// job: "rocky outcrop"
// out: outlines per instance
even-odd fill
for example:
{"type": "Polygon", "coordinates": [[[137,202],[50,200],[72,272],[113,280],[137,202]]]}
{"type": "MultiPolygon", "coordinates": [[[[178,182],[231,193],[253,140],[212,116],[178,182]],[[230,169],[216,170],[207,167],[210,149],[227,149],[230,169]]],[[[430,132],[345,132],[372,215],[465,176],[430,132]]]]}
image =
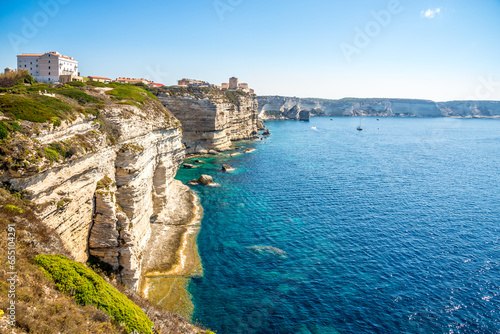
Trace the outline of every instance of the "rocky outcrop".
{"type": "Polygon", "coordinates": [[[168,88],[159,92],[158,97],[167,108],[181,121],[183,130],[183,141],[189,154],[211,149],[221,151],[231,149],[231,141],[255,138],[257,131],[257,102],[254,95],[233,91],[225,91],[208,88],[204,89],[200,88],[168,88]]]}
{"type": "Polygon", "coordinates": [[[198,180],[198,183],[204,185],[210,185],[214,184],[214,182],[212,176],[204,174],[200,176],[198,180]]]}
{"type": "Polygon", "coordinates": [[[310,119],[310,117],[311,111],[307,110],[301,110],[299,113],[298,118],[299,116],[299,120],[305,121],[309,121],[310,119]]]}
{"type": "Polygon", "coordinates": [[[181,140],[182,133],[175,117],[166,110],[159,101],[149,100],[140,104],[117,104],[110,101],[103,106],[98,119],[90,115],[67,122],[58,127],[44,128],[31,138],[23,139],[27,144],[38,145],[44,143],[55,145],[73,143],[78,153],[69,158],[43,162],[34,170],[30,167],[6,171],[1,174],[2,182],[8,182],[13,190],[20,190],[38,206],[38,213],[43,223],[52,228],[60,235],[66,249],[79,261],[86,261],[90,254],[112,265],[118,272],[122,282],[137,289],[141,276],[141,266],[143,251],[151,236],[151,223],[168,204],[173,179],[185,155],[181,140]],[[77,146],[83,142],[87,143],[85,147],[77,146]]]}
{"type": "Polygon", "coordinates": [[[348,99],[334,100],[307,98],[286,97],[276,96],[269,96],[265,97],[258,97],[259,109],[259,114],[262,119],[298,119],[297,114],[308,110],[311,116],[390,116],[415,117],[500,117],[500,102],[496,101],[457,101],[438,103],[427,100],[399,99],[348,99]]]}

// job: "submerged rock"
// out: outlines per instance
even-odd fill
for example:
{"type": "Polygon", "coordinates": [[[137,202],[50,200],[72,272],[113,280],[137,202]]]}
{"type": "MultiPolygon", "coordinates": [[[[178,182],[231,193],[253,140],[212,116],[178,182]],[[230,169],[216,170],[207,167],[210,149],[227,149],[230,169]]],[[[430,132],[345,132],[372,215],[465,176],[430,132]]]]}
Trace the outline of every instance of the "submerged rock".
{"type": "Polygon", "coordinates": [[[200,184],[207,185],[211,185],[215,184],[213,180],[212,176],[204,174],[202,175],[201,175],[197,182],[200,184]]]}
{"type": "Polygon", "coordinates": [[[196,163],[204,163],[204,161],[197,159],[193,161],[196,163]]]}
{"type": "Polygon", "coordinates": [[[286,252],[278,248],[272,246],[268,246],[257,245],[249,247],[249,248],[259,254],[264,255],[275,255],[280,257],[281,258],[286,258],[287,255],[286,252]]]}

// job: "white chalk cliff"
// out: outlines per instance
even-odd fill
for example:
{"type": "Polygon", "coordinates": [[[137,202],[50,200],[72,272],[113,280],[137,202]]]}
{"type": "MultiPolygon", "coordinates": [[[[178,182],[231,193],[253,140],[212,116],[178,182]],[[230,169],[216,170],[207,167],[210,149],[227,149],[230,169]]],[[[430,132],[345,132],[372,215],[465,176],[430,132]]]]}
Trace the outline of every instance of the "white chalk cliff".
{"type": "Polygon", "coordinates": [[[65,246],[78,261],[86,261],[90,254],[110,264],[117,270],[123,283],[138,289],[140,281],[143,252],[151,236],[151,224],[159,214],[177,198],[172,191],[190,191],[187,186],[178,184],[172,188],[173,179],[185,155],[181,141],[182,135],[180,124],[171,113],[162,106],[160,102],[151,99],[141,105],[108,103],[104,106],[98,119],[90,115],[78,117],[57,127],[45,124],[40,131],[28,138],[22,137],[12,139],[28,147],[50,144],[55,145],[72,145],[75,152],[69,159],[50,162],[43,158],[36,165],[27,158],[23,167],[5,171],[1,174],[2,181],[9,183],[12,189],[21,191],[38,206],[40,216],[44,224],[53,228],[60,234],[65,246]]]}
{"type": "Polygon", "coordinates": [[[312,115],[327,116],[392,116],[415,117],[484,117],[493,118],[500,117],[500,102],[496,101],[460,101],[442,102],[438,103],[427,100],[405,99],[345,99],[335,100],[308,98],[303,98],[276,96],[264,96],[258,97],[259,115],[264,119],[268,118],[297,119],[295,109],[310,111],[312,115]]]}

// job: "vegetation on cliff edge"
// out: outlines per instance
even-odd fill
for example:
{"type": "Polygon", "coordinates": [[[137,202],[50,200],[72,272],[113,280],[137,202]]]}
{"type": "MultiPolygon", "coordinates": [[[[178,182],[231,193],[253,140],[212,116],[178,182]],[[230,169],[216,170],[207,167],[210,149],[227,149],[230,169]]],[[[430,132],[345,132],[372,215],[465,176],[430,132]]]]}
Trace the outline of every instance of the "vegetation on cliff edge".
{"type": "MultiPolygon", "coordinates": [[[[165,122],[171,126],[179,126],[178,122],[174,122],[170,115],[152,93],[140,86],[135,85],[116,83],[104,84],[89,82],[73,82],[63,85],[59,84],[55,85],[50,84],[18,85],[0,88],[0,170],[26,171],[35,172],[44,170],[53,164],[62,162],[69,158],[91,152],[98,148],[101,143],[112,145],[116,144],[120,134],[115,125],[103,113],[107,106],[114,107],[118,105],[129,105],[142,109],[147,107],[149,111],[145,117],[161,116],[165,122]],[[68,124],[76,120],[78,117],[86,121],[94,119],[95,129],[84,134],[78,134],[62,142],[47,144],[43,144],[35,140],[40,134],[49,133],[66,122],[68,124]]],[[[126,119],[135,113],[132,108],[122,108],[121,117],[126,119]]]]}
{"type": "Polygon", "coordinates": [[[53,279],[58,290],[72,296],[79,305],[92,305],[104,311],[119,323],[123,323],[128,332],[136,331],[140,333],[152,333],[151,329],[153,325],[151,321],[138,306],[131,302],[128,298],[106,282],[98,275],[91,270],[80,263],[72,261],[65,257],[60,255],[39,255],[34,258],[34,263],[38,265],[53,279]]]}
{"type": "MultiPolygon", "coordinates": [[[[7,310],[10,302],[8,295],[9,286],[7,273],[12,271],[7,260],[7,242],[0,242],[0,314],[5,313],[0,318],[0,333],[63,333],[124,334],[128,331],[117,321],[104,311],[93,305],[83,305],[68,294],[61,292],[52,277],[48,277],[34,259],[49,258],[71,259],[71,255],[66,251],[58,234],[52,229],[44,225],[34,213],[36,206],[27,200],[23,200],[21,192],[12,192],[0,186],[0,240],[8,240],[8,224],[14,224],[15,228],[16,257],[15,268],[17,272],[16,291],[16,313],[15,328],[8,325],[7,310]]],[[[177,333],[190,334],[205,333],[205,331],[190,324],[187,320],[163,310],[147,301],[128,288],[103,275],[100,280],[93,275],[89,268],[79,263],[85,275],[79,274],[77,270],[72,268],[71,260],[61,260],[68,265],[71,273],[82,277],[72,280],[73,283],[98,282],[107,286],[104,290],[116,289],[129,299],[124,303],[129,306],[134,302],[154,324],[158,334],[177,333]],[[89,278],[84,278],[87,274],[89,278]]],[[[58,265],[62,276],[64,266],[58,265]]],[[[88,298],[101,297],[91,294],[88,298]]],[[[139,317],[131,320],[138,321],[139,317]]]]}

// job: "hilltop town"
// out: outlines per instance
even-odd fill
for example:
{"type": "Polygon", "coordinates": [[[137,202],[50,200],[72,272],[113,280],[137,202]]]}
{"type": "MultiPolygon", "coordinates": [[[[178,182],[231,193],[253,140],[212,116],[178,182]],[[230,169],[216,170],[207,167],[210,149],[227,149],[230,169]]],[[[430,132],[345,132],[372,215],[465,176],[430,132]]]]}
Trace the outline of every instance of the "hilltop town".
{"type": "MultiPolygon", "coordinates": [[[[94,81],[104,83],[116,82],[127,84],[143,84],[151,88],[158,88],[165,87],[164,84],[155,82],[144,78],[119,77],[114,80],[104,76],[95,76],[91,75],[84,77],[80,75],[78,60],[72,57],[65,56],[56,51],[52,51],[44,53],[24,53],[17,56],[17,70],[27,70],[36,82],[43,83],[62,84],[75,81],[94,81]]],[[[232,76],[227,83],[223,83],[220,85],[211,84],[206,81],[197,80],[182,78],[175,87],[211,87],[216,89],[240,91],[246,93],[255,94],[254,90],[249,88],[248,83],[240,83],[238,78],[232,76]]],[[[4,73],[9,73],[14,71],[11,67],[6,67],[4,73]]]]}

